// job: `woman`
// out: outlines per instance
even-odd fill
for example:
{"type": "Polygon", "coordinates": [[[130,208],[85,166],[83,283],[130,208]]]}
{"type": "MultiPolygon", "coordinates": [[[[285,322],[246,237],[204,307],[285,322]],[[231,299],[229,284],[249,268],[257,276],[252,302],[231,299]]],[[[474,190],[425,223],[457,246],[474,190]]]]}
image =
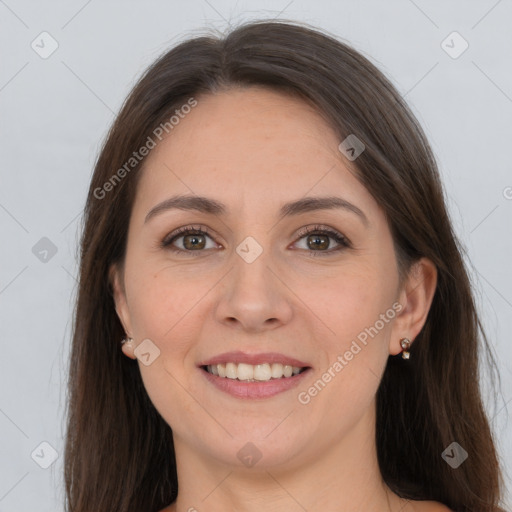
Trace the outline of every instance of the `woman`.
{"type": "Polygon", "coordinates": [[[365,58],[345,44],[315,30],[291,23],[262,21],[243,25],[223,38],[199,37],[183,42],[152,65],[132,91],[112,127],[98,159],[88,195],[81,249],[81,267],[69,380],[70,393],[65,470],[68,511],[325,511],[499,511],[501,479],[496,452],[478,388],[478,354],[481,330],[466,269],[446,209],[436,163],[421,128],[390,82],[365,58]]]}

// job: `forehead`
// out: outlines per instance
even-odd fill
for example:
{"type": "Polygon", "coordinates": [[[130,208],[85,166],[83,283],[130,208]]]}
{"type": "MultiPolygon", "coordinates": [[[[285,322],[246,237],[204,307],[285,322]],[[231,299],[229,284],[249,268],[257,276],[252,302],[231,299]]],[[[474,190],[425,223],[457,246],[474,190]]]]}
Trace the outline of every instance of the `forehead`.
{"type": "Polygon", "coordinates": [[[347,200],[359,203],[362,208],[373,209],[378,207],[362,184],[355,178],[353,165],[338,151],[339,140],[330,126],[312,106],[297,98],[260,87],[238,89],[197,97],[197,104],[150,153],[145,162],[136,201],[146,208],[174,193],[185,193],[216,197],[226,204],[241,205],[275,204],[276,208],[288,201],[311,195],[340,195],[347,200]]]}
{"type": "Polygon", "coordinates": [[[273,161],[296,162],[307,153],[312,157],[320,152],[331,153],[338,147],[337,137],[315,109],[300,99],[278,92],[259,87],[252,87],[247,89],[234,89],[218,94],[205,95],[198,98],[198,105],[182,120],[177,128],[168,138],[171,144],[180,145],[180,153],[189,161],[204,161],[209,158],[233,160],[233,164],[243,161],[242,169],[251,169],[250,161],[258,162],[271,155],[273,161]]]}

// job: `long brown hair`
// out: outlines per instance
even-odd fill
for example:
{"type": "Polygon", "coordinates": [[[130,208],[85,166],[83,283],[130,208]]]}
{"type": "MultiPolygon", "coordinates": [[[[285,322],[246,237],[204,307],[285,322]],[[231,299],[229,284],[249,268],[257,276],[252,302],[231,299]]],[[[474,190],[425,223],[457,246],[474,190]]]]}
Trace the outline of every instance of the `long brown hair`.
{"type": "Polygon", "coordinates": [[[502,480],[491,430],[483,408],[479,385],[478,358],[481,347],[491,353],[475,307],[472,288],[462,256],[463,250],[452,229],[434,156],[419,124],[390,81],[365,57],[338,39],[302,24],[266,20],[241,25],[225,36],[200,36],[185,41],[163,55],[145,72],[128,97],[109,132],[96,163],[86,203],[81,246],[80,272],[70,359],[65,464],[66,510],[70,512],[110,511],[123,512],[157,511],[175,501],[178,490],[172,431],[153,406],[145,390],[137,363],[123,355],[119,347],[124,332],[115,310],[109,276],[110,265],[124,261],[129,219],[143,163],[127,167],[126,163],[180,107],[194,98],[235,87],[263,86],[301,97],[324,116],[341,141],[354,133],[367,147],[356,161],[357,176],[387,214],[402,277],[414,261],[426,256],[438,267],[437,288],[426,323],[413,344],[407,365],[396,357],[390,357],[377,394],[377,446],[379,465],[384,481],[397,495],[414,500],[437,500],[455,511],[498,512],[502,480]],[[468,459],[455,470],[440,455],[454,441],[469,454],[468,459]]]}

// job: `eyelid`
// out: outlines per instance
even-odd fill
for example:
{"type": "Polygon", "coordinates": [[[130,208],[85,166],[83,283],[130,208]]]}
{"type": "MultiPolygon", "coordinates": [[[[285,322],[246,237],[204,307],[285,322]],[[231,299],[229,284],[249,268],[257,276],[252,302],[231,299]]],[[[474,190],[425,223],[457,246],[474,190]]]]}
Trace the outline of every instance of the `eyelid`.
{"type": "Polygon", "coordinates": [[[205,226],[201,225],[188,225],[176,229],[170,233],[166,235],[162,241],[162,245],[166,245],[172,241],[175,238],[181,235],[185,235],[190,233],[199,232],[203,232],[212,238],[213,238],[213,234],[209,228],[205,226]]]}
{"type": "Polygon", "coordinates": [[[299,230],[295,236],[296,240],[293,244],[297,243],[305,237],[311,234],[319,234],[334,239],[337,244],[336,247],[325,250],[316,250],[298,249],[305,252],[308,257],[327,257],[338,254],[345,250],[354,248],[351,241],[342,233],[336,229],[326,226],[317,224],[312,226],[308,226],[299,230]]]}
{"type": "MultiPolygon", "coordinates": [[[[337,252],[343,249],[352,248],[352,243],[347,237],[336,229],[319,224],[315,224],[300,229],[294,236],[294,244],[310,234],[319,234],[327,236],[335,240],[338,245],[337,248],[325,250],[312,250],[298,249],[303,250],[311,255],[329,255],[337,252]]],[[[187,225],[179,228],[166,235],[160,244],[161,248],[172,250],[173,252],[191,254],[195,252],[207,252],[206,249],[196,251],[177,248],[172,246],[172,242],[184,236],[197,233],[206,235],[215,243],[214,235],[208,227],[201,225],[187,225]]]]}
{"type": "MultiPolygon", "coordinates": [[[[342,233],[338,230],[330,227],[326,225],[314,224],[316,225],[308,226],[302,228],[296,233],[295,237],[302,238],[307,235],[315,233],[319,233],[327,235],[335,239],[339,239],[338,242],[343,243],[351,247],[352,245],[351,241],[342,233]]],[[[322,252],[329,252],[327,251],[319,251],[322,252]]]]}

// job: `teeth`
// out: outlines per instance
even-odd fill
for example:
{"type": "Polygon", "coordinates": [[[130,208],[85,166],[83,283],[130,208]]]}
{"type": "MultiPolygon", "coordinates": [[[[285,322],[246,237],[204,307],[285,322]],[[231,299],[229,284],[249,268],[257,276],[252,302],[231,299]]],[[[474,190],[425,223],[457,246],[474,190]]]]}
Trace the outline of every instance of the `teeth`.
{"type": "Polygon", "coordinates": [[[236,364],[231,362],[224,364],[209,365],[206,367],[208,372],[214,375],[225,378],[236,379],[243,381],[265,381],[281,378],[299,374],[301,371],[301,367],[293,367],[290,365],[284,365],[279,363],[251,365],[243,363],[236,364]]]}
{"type": "Polygon", "coordinates": [[[269,364],[260,364],[254,366],[254,379],[260,381],[266,381],[270,380],[272,376],[271,373],[271,369],[269,364]]]}
{"type": "MultiPolygon", "coordinates": [[[[238,364],[237,370],[237,374],[236,378],[240,379],[241,380],[250,380],[254,378],[254,368],[252,365],[246,364],[240,363],[242,364],[238,364]]],[[[213,365],[213,369],[215,366],[217,365],[213,365]]]]}
{"type": "Polygon", "coordinates": [[[283,365],[278,363],[273,363],[271,367],[271,374],[273,378],[279,378],[283,376],[283,365]]]}
{"type": "Polygon", "coordinates": [[[225,369],[226,377],[231,379],[235,379],[238,377],[237,372],[237,365],[233,363],[228,363],[225,365],[225,369]]]}

